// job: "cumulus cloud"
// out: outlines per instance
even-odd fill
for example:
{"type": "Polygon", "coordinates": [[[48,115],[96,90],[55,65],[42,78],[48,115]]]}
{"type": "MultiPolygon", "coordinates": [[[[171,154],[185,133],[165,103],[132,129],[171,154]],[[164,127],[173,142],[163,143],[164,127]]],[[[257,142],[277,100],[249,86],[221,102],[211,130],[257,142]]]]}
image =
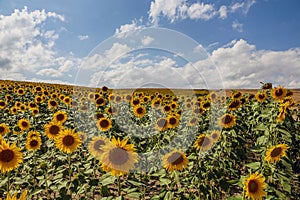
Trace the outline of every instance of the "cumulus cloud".
{"type": "Polygon", "coordinates": [[[120,26],[120,28],[117,28],[115,31],[114,37],[115,36],[117,38],[125,38],[130,34],[135,31],[141,30],[143,27],[143,25],[139,25],[139,22],[135,20],[134,20],[129,24],[125,24],[120,26]]]}
{"type": "MultiPolygon", "coordinates": [[[[114,88],[123,87],[121,88],[139,87],[155,83],[164,87],[177,88],[205,88],[209,89],[236,88],[256,88],[260,87],[260,82],[271,82],[275,85],[281,84],[287,87],[300,87],[300,83],[298,80],[300,73],[300,48],[291,49],[284,51],[257,50],[255,45],[249,43],[242,39],[234,40],[210,53],[207,58],[193,63],[180,64],[172,57],[157,56],[153,58],[149,55],[126,55],[128,59],[124,62],[117,60],[105,68],[100,68],[87,79],[90,80],[90,86],[97,86],[97,82],[114,88]]],[[[195,46],[195,51],[203,46],[195,46]]]]}
{"type": "Polygon", "coordinates": [[[248,0],[241,3],[236,3],[230,6],[222,5],[218,8],[213,4],[209,3],[197,2],[191,4],[186,0],[169,0],[167,4],[164,0],[155,0],[151,2],[149,13],[148,11],[150,21],[154,24],[157,25],[159,21],[160,17],[165,17],[172,23],[180,19],[204,20],[206,21],[218,16],[218,17],[222,19],[227,19],[228,13],[232,13],[241,10],[246,15],[250,9],[255,2],[255,0],[248,0]]]}
{"type": "Polygon", "coordinates": [[[142,42],[143,45],[146,46],[153,42],[154,40],[155,39],[149,36],[144,36],[141,42],[142,42]]]}
{"type": "Polygon", "coordinates": [[[54,49],[56,40],[60,37],[55,30],[44,30],[45,24],[49,20],[60,22],[64,22],[64,16],[53,12],[47,12],[44,10],[39,10],[29,11],[27,7],[25,7],[20,10],[16,9],[9,15],[0,15],[0,66],[0,77],[3,79],[10,79],[12,74],[16,74],[16,79],[23,79],[27,77],[27,75],[31,75],[36,73],[42,76],[62,76],[64,71],[53,72],[64,63],[72,63],[75,65],[79,60],[71,55],[68,55],[64,57],[58,56],[56,50],[54,49]]]}

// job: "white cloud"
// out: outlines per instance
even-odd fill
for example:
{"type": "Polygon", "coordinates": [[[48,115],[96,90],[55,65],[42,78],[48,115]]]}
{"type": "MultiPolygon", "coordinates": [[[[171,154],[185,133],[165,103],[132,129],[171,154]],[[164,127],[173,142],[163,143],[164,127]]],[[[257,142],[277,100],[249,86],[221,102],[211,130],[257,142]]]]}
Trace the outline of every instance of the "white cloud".
{"type": "Polygon", "coordinates": [[[131,33],[142,29],[143,27],[142,25],[138,25],[138,23],[135,19],[131,24],[125,24],[120,26],[120,28],[117,28],[115,31],[115,35],[113,35],[117,38],[125,38],[129,35],[127,34],[131,34],[131,33]]]}
{"type": "Polygon", "coordinates": [[[149,36],[144,36],[141,42],[142,42],[143,45],[146,46],[153,42],[154,40],[155,39],[149,36]]]}
{"type": "Polygon", "coordinates": [[[234,22],[233,20],[232,27],[233,29],[238,31],[239,32],[243,32],[243,24],[238,22],[236,19],[234,22]]]}
{"type": "Polygon", "coordinates": [[[247,0],[245,1],[240,3],[236,3],[231,6],[230,8],[230,12],[235,12],[239,10],[240,10],[245,14],[247,14],[252,6],[256,3],[256,0],[247,0]]]}
{"type": "MultiPolygon", "coordinates": [[[[114,87],[139,87],[148,84],[155,83],[164,87],[179,88],[206,88],[210,89],[217,88],[251,88],[260,88],[260,81],[265,82],[271,82],[275,85],[280,84],[287,87],[300,87],[300,82],[298,81],[300,74],[300,48],[292,49],[284,51],[257,50],[255,45],[250,44],[241,38],[240,40],[234,40],[210,53],[209,58],[193,63],[188,63],[184,65],[180,65],[175,58],[165,57],[161,56],[158,60],[158,57],[152,58],[146,55],[127,55],[127,62],[122,62],[118,59],[105,68],[98,68],[97,72],[92,74],[88,79],[92,85],[98,83],[114,87]]],[[[200,44],[195,50],[203,48],[200,44]]]]}
{"type": "Polygon", "coordinates": [[[80,35],[78,36],[79,40],[86,40],[90,37],[87,35],[80,35]]]}
{"type": "Polygon", "coordinates": [[[220,7],[219,12],[220,18],[223,19],[227,18],[227,6],[224,5],[220,7]]]}
{"type": "Polygon", "coordinates": [[[26,79],[27,76],[33,76],[33,74],[37,73],[42,76],[58,76],[72,67],[63,66],[63,71],[55,72],[57,67],[69,63],[77,64],[78,60],[71,55],[66,55],[65,57],[59,56],[54,48],[55,47],[55,43],[59,36],[56,30],[45,30],[45,24],[50,20],[57,20],[61,22],[65,20],[63,16],[53,12],[47,12],[44,10],[38,10],[30,11],[25,7],[20,10],[16,9],[9,15],[0,15],[0,62],[5,63],[0,69],[0,78],[5,79],[11,78],[11,74],[15,74],[17,79],[26,79]]]}
{"type": "Polygon", "coordinates": [[[213,4],[209,3],[198,2],[190,4],[187,0],[168,0],[168,3],[165,2],[165,0],[155,0],[151,2],[150,8],[148,12],[150,20],[152,24],[157,25],[161,17],[165,17],[172,23],[176,21],[181,19],[204,20],[210,20],[217,16],[222,19],[227,19],[228,13],[232,13],[236,12],[240,10],[245,14],[247,14],[252,6],[255,4],[255,0],[247,0],[243,2],[234,4],[230,6],[222,5],[218,8],[213,4]]]}

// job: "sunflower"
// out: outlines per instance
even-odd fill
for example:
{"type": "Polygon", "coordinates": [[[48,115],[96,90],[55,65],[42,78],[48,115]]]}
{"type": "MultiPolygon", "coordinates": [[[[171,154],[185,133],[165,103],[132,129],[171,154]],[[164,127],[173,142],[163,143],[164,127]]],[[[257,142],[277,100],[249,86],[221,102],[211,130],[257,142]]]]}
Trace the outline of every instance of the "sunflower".
{"type": "Polygon", "coordinates": [[[25,94],[25,90],[23,88],[19,88],[17,91],[17,94],[20,95],[24,95],[25,94]]]}
{"type": "Polygon", "coordinates": [[[169,128],[176,128],[178,126],[179,122],[179,120],[177,116],[171,115],[167,117],[167,123],[169,128]]]}
{"type": "Polygon", "coordinates": [[[272,89],[271,93],[272,97],[276,100],[283,100],[287,93],[286,89],[280,86],[276,88],[275,88],[272,89]]]}
{"type": "Polygon", "coordinates": [[[191,119],[190,117],[188,124],[186,125],[190,126],[194,126],[198,124],[198,118],[196,117],[192,117],[191,119]]]}
{"type": "Polygon", "coordinates": [[[146,108],[144,106],[138,105],[136,106],[134,106],[133,111],[134,115],[137,117],[142,118],[146,113],[146,108]]]}
{"type": "Polygon", "coordinates": [[[26,148],[27,150],[31,150],[35,151],[39,149],[40,149],[42,142],[40,137],[30,137],[32,138],[27,138],[26,144],[26,148]]]}
{"type": "Polygon", "coordinates": [[[6,124],[2,123],[0,125],[0,135],[3,136],[8,133],[10,132],[10,130],[8,126],[6,124]]]}
{"type": "Polygon", "coordinates": [[[10,108],[11,113],[15,115],[16,114],[18,113],[18,108],[14,106],[10,108]]]}
{"type": "Polygon", "coordinates": [[[5,108],[7,104],[6,103],[5,101],[1,100],[0,101],[0,109],[1,109],[5,108]]]}
{"type": "Polygon", "coordinates": [[[246,178],[244,184],[244,189],[246,192],[246,197],[250,198],[253,200],[261,200],[265,195],[266,197],[266,193],[264,190],[267,184],[265,183],[265,179],[262,174],[254,173],[256,174],[250,174],[250,177],[246,178]]]}
{"type": "Polygon", "coordinates": [[[209,101],[205,101],[201,103],[201,108],[204,110],[208,110],[211,106],[211,102],[209,101]]]}
{"type": "Polygon", "coordinates": [[[44,101],[42,96],[37,95],[36,97],[35,95],[35,103],[42,103],[44,101]]]}
{"type": "Polygon", "coordinates": [[[66,105],[71,105],[72,103],[72,99],[70,97],[66,96],[63,101],[66,105]]]}
{"type": "Polygon", "coordinates": [[[53,121],[60,122],[58,123],[63,123],[67,120],[67,116],[66,112],[62,111],[57,111],[53,116],[53,121]]]}
{"type": "Polygon", "coordinates": [[[242,93],[239,91],[233,91],[231,94],[232,98],[237,99],[241,98],[242,97],[242,93]]]}
{"type": "Polygon", "coordinates": [[[27,138],[28,139],[30,139],[34,137],[41,137],[41,134],[39,132],[35,131],[30,131],[29,133],[28,131],[27,138]]]}
{"type": "Polygon", "coordinates": [[[234,100],[230,102],[227,106],[228,110],[233,110],[231,111],[236,110],[240,107],[240,106],[242,102],[241,101],[240,99],[234,99],[234,100]]]}
{"type": "Polygon", "coordinates": [[[289,147],[287,146],[289,145],[283,144],[278,144],[278,145],[270,147],[267,151],[266,154],[265,160],[270,163],[273,163],[279,161],[281,156],[283,157],[286,156],[286,152],[289,147]]]}
{"type": "Polygon", "coordinates": [[[70,154],[76,150],[81,144],[81,141],[79,136],[77,133],[76,134],[74,129],[70,129],[66,128],[67,129],[62,130],[54,140],[55,140],[55,144],[60,151],[70,154]]]}
{"type": "Polygon", "coordinates": [[[163,156],[163,166],[166,170],[171,171],[178,170],[182,171],[185,167],[187,167],[188,162],[188,158],[186,156],[182,151],[175,149],[173,151],[163,156]]]}
{"type": "Polygon", "coordinates": [[[223,128],[229,128],[235,125],[236,123],[236,119],[234,115],[226,113],[227,114],[225,114],[219,118],[218,122],[219,126],[221,126],[223,128]]]}
{"type": "Polygon", "coordinates": [[[106,100],[104,98],[100,97],[96,99],[95,102],[95,103],[97,107],[104,106],[106,104],[106,100]]]}
{"type": "Polygon", "coordinates": [[[112,121],[108,118],[100,118],[97,122],[97,126],[99,130],[103,131],[107,131],[111,129],[112,127],[112,121]]]}
{"type": "Polygon", "coordinates": [[[109,143],[109,141],[106,137],[100,136],[94,136],[90,142],[89,141],[88,148],[89,152],[94,156],[97,157],[101,156],[101,155],[103,152],[102,147],[103,149],[103,146],[109,143]]]}
{"type": "Polygon", "coordinates": [[[160,108],[161,104],[162,103],[160,99],[154,99],[153,101],[152,99],[151,106],[151,107],[157,110],[160,108]]]}
{"type": "Polygon", "coordinates": [[[214,142],[217,142],[219,139],[221,135],[221,132],[218,130],[213,130],[210,134],[210,135],[214,142]]]}
{"type": "Polygon", "coordinates": [[[255,97],[258,102],[262,102],[266,100],[268,96],[267,95],[265,91],[260,91],[262,92],[257,92],[255,95],[255,97]]]}
{"type": "Polygon", "coordinates": [[[0,145],[0,169],[2,173],[3,173],[16,169],[19,165],[19,164],[23,162],[23,154],[21,153],[21,149],[17,147],[15,143],[11,144],[8,142],[6,142],[3,140],[0,145]]]}
{"type": "Polygon", "coordinates": [[[49,109],[53,109],[57,108],[58,104],[56,100],[52,99],[49,99],[48,102],[48,107],[49,109]]]}
{"type": "Polygon", "coordinates": [[[107,114],[112,115],[117,115],[118,111],[118,109],[116,107],[112,106],[111,107],[107,107],[106,112],[107,114]]]}
{"type": "Polygon", "coordinates": [[[155,126],[158,131],[163,131],[167,129],[168,127],[168,123],[167,119],[163,118],[159,118],[156,122],[156,125],[155,126]]]}
{"type": "Polygon", "coordinates": [[[24,119],[20,119],[18,122],[18,125],[22,131],[29,130],[30,126],[30,122],[26,119],[22,118],[24,119]]]}
{"type": "Polygon", "coordinates": [[[39,114],[39,109],[37,108],[33,108],[35,109],[31,109],[32,114],[35,116],[39,114]]]}
{"type": "Polygon", "coordinates": [[[134,151],[136,150],[133,144],[127,144],[128,140],[129,139],[122,140],[114,138],[113,137],[111,143],[109,143],[103,146],[103,152],[100,158],[101,164],[102,162],[102,167],[105,171],[110,172],[111,172],[112,175],[117,176],[123,175],[127,173],[131,170],[134,169],[134,164],[139,161],[138,160],[138,156],[136,152],[134,151]]]}
{"type": "Polygon", "coordinates": [[[45,132],[48,138],[50,139],[54,139],[59,133],[63,128],[63,126],[59,123],[55,121],[52,121],[50,122],[44,126],[45,130],[45,132]]]}
{"type": "Polygon", "coordinates": [[[194,148],[195,146],[196,150],[200,150],[205,151],[211,148],[213,144],[213,140],[210,135],[200,134],[196,140],[194,144],[194,148]]]}

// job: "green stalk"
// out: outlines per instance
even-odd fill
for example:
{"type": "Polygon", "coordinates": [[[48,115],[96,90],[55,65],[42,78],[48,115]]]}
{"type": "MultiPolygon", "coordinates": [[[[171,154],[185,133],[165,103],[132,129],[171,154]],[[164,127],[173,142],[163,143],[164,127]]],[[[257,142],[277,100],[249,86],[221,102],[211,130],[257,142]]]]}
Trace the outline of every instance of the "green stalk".
{"type": "Polygon", "coordinates": [[[44,174],[46,187],[46,191],[47,199],[49,197],[48,188],[47,175],[46,169],[45,171],[44,169],[44,174]]]}
{"type": "Polygon", "coordinates": [[[33,168],[34,172],[33,170],[34,178],[34,190],[35,192],[36,182],[36,155],[34,151],[34,170],[33,168]]]}
{"type": "Polygon", "coordinates": [[[9,193],[10,189],[10,171],[8,172],[8,176],[7,189],[7,193],[9,193]]]}
{"type": "Polygon", "coordinates": [[[120,176],[118,176],[118,196],[121,196],[121,183],[120,176]]]}

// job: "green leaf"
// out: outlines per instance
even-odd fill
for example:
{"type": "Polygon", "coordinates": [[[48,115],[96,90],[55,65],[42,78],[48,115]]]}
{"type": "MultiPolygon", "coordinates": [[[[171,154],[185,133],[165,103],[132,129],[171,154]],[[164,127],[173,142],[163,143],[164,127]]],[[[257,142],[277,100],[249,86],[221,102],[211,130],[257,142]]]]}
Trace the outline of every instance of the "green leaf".
{"type": "Polygon", "coordinates": [[[174,192],[168,191],[165,196],[164,199],[165,200],[173,200],[174,194],[174,192]]]}
{"type": "Polygon", "coordinates": [[[116,177],[112,176],[110,176],[106,178],[101,181],[101,184],[104,186],[112,184],[114,184],[114,183],[116,179],[116,177]]]}
{"type": "Polygon", "coordinates": [[[144,184],[136,181],[130,180],[126,181],[135,186],[141,186],[144,184]]]}
{"type": "Polygon", "coordinates": [[[243,198],[243,196],[233,196],[231,197],[230,197],[226,200],[242,200],[243,198]]]}
{"type": "Polygon", "coordinates": [[[249,168],[255,170],[257,170],[260,166],[260,162],[251,162],[253,163],[244,164],[249,168]]]}
{"type": "Polygon", "coordinates": [[[171,180],[167,178],[160,178],[159,181],[160,181],[160,185],[167,185],[171,183],[171,180]]]}
{"type": "Polygon", "coordinates": [[[140,199],[141,195],[143,194],[139,192],[132,192],[134,193],[129,193],[128,196],[132,198],[140,199]]]}

